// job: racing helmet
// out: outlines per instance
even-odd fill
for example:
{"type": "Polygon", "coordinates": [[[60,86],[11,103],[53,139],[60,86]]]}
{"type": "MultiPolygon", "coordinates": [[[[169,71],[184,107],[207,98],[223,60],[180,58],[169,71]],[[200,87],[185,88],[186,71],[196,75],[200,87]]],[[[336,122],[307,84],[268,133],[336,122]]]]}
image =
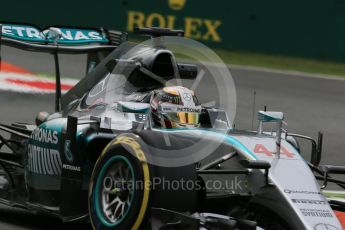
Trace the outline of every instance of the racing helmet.
{"type": "Polygon", "coordinates": [[[155,91],[152,96],[150,100],[152,117],[155,125],[164,128],[194,128],[200,126],[200,120],[201,108],[195,95],[193,91],[187,88],[180,86],[172,86],[170,87],[165,87],[162,89],[155,91]]]}

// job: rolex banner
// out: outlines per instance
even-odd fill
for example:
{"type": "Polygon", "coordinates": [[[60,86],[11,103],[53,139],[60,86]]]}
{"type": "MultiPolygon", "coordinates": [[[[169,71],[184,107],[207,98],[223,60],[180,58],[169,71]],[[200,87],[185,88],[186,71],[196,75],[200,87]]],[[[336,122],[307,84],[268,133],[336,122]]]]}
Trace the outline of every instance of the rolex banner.
{"type": "Polygon", "coordinates": [[[281,2],[273,0],[260,1],[236,0],[219,0],[215,1],[205,0],[105,0],[101,1],[81,0],[70,1],[60,0],[50,7],[45,0],[25,1],[14,0],[1,2],[2,11],[0,15],[0,21],[27,24],[31,23],[44,28],[49,25],[85,27],[106,28],[130,32],[136,27],[165,27],[185,30],[186,37],[198,40],[211,47],[235,51],[255,52],[284,55],[339,60],[345,60],[345,16],[345,5],[336,0],[322,1],[324,0],[304,1],[293,0],[281,2]]]}

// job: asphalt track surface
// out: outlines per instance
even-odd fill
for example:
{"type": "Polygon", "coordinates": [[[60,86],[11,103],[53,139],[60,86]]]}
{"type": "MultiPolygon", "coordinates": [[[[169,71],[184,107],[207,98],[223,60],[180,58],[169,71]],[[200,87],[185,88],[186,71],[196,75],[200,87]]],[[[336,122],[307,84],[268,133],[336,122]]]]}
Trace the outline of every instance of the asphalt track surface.
{"type": "MultiPolygon", "coordinates": [[[[288,131],[307,135],[316,138],[319,129],[324,133],[323,163],[330,164],[345,165],[345,80],[328,79],[299,76],[292,74],[277,73],[255,70],[234,68],[231,72],[236,85],[237,97],[236,128],[243,129],[251,129],[252,124],[253,92],[256,91],[256,110],[261,109],[266,106],[271,110],[284,112],[288,126],[288,131]]],[[[0,92],[0,102],[1,108],[0,117],[1,123],[9,123],[15,121],[33,122],[36,115],[39,111],[45,111],[52,112],[54,107],[54,95],[42,95],[22,94],[7,92],[0,92]]],[[[34,215],[27,212],[0,206],[0,230],[53,229],[88,229],[88,226],[71,224],[62,225],[60,221],[51,217],[34,215]]],[[[12,63],[21,65],[33,71],[48,72],[53,72],[52,56],[38,54],[28,55],[28,53],[4,47],[3,59],[12,63]]],[[[80,56],[68,57],[62,56],[62,74],[75,77],[80,77],[85,73],[83,63],[86,57],[80,56]]],[[[216,93],[209,87],[211,83],[206,76],[202,81],[197,91],[202,93],[203,100],[212,100],[212,96],[216,93]]]]}

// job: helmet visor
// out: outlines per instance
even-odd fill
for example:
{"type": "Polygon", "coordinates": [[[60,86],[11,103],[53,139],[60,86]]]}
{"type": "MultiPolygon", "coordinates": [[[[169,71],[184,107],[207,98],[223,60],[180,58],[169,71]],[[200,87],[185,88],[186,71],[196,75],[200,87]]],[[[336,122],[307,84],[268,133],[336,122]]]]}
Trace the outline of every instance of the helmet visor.
{"type": "Polygon", "coordinates": [[[174,123],[190,125],[199,125],[200,113],[190,112],[171,112],[169,113],[165,113],[164,116],[166,119],[174,123]]]}

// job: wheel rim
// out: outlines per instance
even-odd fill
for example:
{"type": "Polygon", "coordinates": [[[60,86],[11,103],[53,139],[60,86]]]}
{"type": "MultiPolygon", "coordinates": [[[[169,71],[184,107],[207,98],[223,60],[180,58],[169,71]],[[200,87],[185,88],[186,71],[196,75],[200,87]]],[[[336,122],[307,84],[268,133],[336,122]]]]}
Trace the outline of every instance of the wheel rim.
{"type": "Polygon", "coordinates": [[[94,197],[95,197],[95,204],[96,212],[98,217],[104,225],[111,227],[115,226],[121,223],[126,217],[131,207],[132,202],[135,194],[134,181],[134,172],[133,168],[131,164],[127,158],[123,156],[114,156],[108,160],[102,168],[99,175],[97,179],[94,197]]]}

